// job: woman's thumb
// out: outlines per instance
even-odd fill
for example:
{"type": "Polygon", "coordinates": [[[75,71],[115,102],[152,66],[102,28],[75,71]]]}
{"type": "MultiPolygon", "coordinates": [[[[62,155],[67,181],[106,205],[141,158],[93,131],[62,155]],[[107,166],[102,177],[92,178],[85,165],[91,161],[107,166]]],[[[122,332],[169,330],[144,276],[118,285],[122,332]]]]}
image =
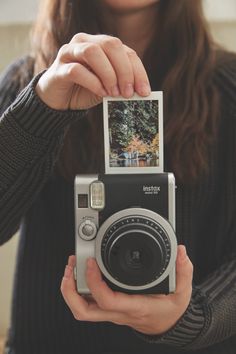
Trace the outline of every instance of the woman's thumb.
{"type": "Polygon", "coordinates": [[[176,294],[180,293],[183,294],[183,293],[192,289],[192,288],[193,266],[186,252],[186,249],[184,245],[179,245],[178,247],[176,263],[176,294]]]}

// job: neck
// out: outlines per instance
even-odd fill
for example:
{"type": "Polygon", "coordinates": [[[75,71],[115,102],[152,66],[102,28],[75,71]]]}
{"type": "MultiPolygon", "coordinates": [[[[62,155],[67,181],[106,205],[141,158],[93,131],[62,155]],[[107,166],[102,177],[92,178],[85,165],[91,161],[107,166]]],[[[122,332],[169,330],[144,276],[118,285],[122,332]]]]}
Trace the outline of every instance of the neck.
{"type": "Polygon", "coordinates": [[[156,28],[157,14],[158,6],[153,6],[153,5],[146,8],[134,11],[126,12],[122,12],[114,11],[107,7],[102,11],[103,15],[103,20],[102,20],[106,33],[114,35],[120,38],[122,42],[131,48],[135,50],[140,57],[143,58],[144,53],[147,48],[150,44],[155,34],[156,28]]]}

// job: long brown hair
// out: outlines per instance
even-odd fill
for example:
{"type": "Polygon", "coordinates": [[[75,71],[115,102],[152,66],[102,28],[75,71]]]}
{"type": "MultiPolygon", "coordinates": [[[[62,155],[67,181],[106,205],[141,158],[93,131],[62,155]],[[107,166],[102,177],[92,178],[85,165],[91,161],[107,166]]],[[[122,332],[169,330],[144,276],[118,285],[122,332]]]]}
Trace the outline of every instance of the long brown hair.
{"type": "MultiPolygon", "coordinates": [[[[207,170],[209,148],[216,138],[217,134],[219,103],[218,91],[214,81],[214,74],[216,62],[216,51],[204,18],[201,0],[160,0],[157,22],[157,34],[154,41],[144,56],[144,63],[153,87],[164,92],[165,157],[168,162],[167,169],[174,172],[179,181],[192,181],[207,170]]],[[[99,16],[98,0],[44,0],[35,25],[32,37],[32,46],[35,59],[35,73],[49,66],[55,58],[60,47],[65,43],[69,42],[74,34],[80,32],[85,32],[93,34],[104,33],[99,16]]],[[[63,175],[72,178],[79,172],[94,172],[101,169],[103,162],[102,127],[100,110],[98,106],[90,111],[89,117],[71,126],[67,134],[58,165],[63,175]]]]}

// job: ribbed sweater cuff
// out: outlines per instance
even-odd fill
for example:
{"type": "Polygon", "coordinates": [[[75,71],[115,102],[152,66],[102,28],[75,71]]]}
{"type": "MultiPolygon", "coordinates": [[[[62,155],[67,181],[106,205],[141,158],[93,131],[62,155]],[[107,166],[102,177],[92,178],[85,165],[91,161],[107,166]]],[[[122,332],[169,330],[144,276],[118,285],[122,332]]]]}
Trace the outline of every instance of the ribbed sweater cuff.
{"type": "Polygon", "coordinates": [[[162,335],[146,335],[142,333],[135,331],[136,335],[140,337],[149,343],[164,344],[184,349],[188,349],[195,346],[194,344],[202,333],[206,331],[209,326],[209,319],[210,317],[207,310],[204,305],[205,300],[205,296],[196,289],[194,289],[192,295],[191,300],[187,309],[183,315],[176,324],[176,325],[162,335]]]}
{"type": "Polygon", "coordinates": [[[86,114],[87,110],[64,110],[66,111],[52,109],[43,102],[36,93],[35,90],[38,81],[44,72],[42,72],[32,79],[32,80],[20,94],[9,108],[9,113],[16,117],[17,123],[24,131],[36,137],[47,139],[61,135],[66,127],[72,122],[81,118],[86,114]]]}

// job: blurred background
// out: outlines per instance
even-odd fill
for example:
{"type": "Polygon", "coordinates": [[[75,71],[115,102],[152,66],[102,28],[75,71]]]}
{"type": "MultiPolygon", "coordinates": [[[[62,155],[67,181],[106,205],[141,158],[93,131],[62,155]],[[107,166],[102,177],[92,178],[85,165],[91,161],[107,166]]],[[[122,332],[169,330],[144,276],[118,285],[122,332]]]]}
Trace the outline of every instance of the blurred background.
{"type": "MultiPolygon", "coordinates": [[[[15,0],[0,0],[0,73],[5,69],[7,65],[17,58],[29,52],[29,42],[31,25],[35,18],[37,11],[39,0],[23,0],[19,1],[15,0]]],[[[206,16],[209,22],[212,33],[216,41],[228,49],[236,52],[236,0],[203,0],[206,16]]],[[[12,284],[17,246],[18,238],[16,234],[8,243],[0,247],[0,354],[1,354],[1,346],[9,324],[12,284]]]]}

